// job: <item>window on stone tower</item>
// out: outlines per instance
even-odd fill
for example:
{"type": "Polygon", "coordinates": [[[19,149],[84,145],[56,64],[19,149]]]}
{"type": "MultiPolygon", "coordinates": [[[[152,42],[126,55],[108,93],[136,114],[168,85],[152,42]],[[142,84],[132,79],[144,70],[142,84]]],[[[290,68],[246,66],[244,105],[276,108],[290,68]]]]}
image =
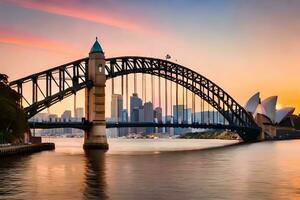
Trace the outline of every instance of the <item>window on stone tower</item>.
{"type": "Polygon", "coordinates": [[[102,64],[99,64],[98,67],[99,72],[102,72],[102,64]]]}

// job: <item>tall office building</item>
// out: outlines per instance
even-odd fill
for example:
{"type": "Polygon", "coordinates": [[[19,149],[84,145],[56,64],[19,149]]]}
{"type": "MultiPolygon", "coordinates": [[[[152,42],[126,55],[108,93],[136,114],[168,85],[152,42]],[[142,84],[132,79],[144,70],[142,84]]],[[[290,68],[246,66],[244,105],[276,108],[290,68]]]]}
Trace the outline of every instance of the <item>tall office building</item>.
{"type": "MultiPolygon", "coordinates": [[[[154,121],[157,123],[162,123],[162,108],[160,107],[156,107],[154,111],[154,121]]],[[[160,133],[162,133],[162,129],[160,126],[158,129],[157,127],[155,132],[160,133]]]]}
{"type": "MultiPolygon", "coordinates": [[[[153,104],[150,102],[146,102],[144,105],[144,122],[154,122],[154,115],[153,104]]],[[[147,128],[146,129],[146,133],[149,134],[154,132],[154,128],[153,127],[149,127],[147,128]]]]}
{"type": "MultiPolygon", "coordinates": [[[[142,106],[142,99],[139,98],[137,93],[133,93],[133,94],[130,98],[130,121],[133,122],[139,122],[140,118],[139,119],[140,112],[139,110],[142,106]]],[[[138,133],[136,132],[141,131],[136,128],[131,128],[131,132],[134,133],[138,133]]]]}
{"type": "Polygon", "coordinates": [[[36,115],[29,119],[29,121],[36,122],[50,121],[49,120],[49,114],[47,113],[37,113],[36,115]]]}
{"type": "MultiPolygon", "coordinates": [[[[141,107],[140,107],[137,109],[135,110],[138,110],[138,122],[141,123],[139,122],[144,122],[144,109],[142,105],[141,107]]],[[[141,134],[145,133],[145,128],[141,127],[138,127],[136,131],[136,133],[140,133],[141,134]]]]}
{"type": "Polygon", "coordinates": [[[117,122],[121,122],[122,120],[123,101],[123,99],[122,95],[118,94],[112,94],[111,107],[111,117],[112,121],[117,122]]]}
{"type": "MultiPolygon", "coordinates": [[[[128,115],[128,111],[127,109],[123,109],[121,112],[121,122],[129,122],[128,115]]],[[[120,128],[119,136],[127,136],[128,134],[128,132],[129,128],[125,127],[124,128],[120,128]]]]}
{"type": "MultiPolygon", "coordinates": [[[[71,110],[65,110],[63,114],[61,116],[61,121],[64,122],[70,122],[71,120],[72,113],[71,110]]],[[[66,133],[72,133],[72,128],[63,128],[63,132],[66,133]]]]}
{"type": "MultiPolygon", "coordinates": [[[[180,123],[178,124],[187,123],[191,123],[192,110],[189,108],[187,109],[186,110],[184,105],[174,105],[173,108],[173,118],[174,123],[180,123]]],[[[177,135],[190,131],[190,129],[186,128],[174,128],[174,134],[177,135]]]]}
{"type": "Polygon", "coordinates": [[[219,112],[215,111],[205,111],[201,112],[197,112],[192,115],[193,118],[195,115],[195,122],[202,123],[219,123],[221,124],[225,122],[223,121],[227,121],[224,118],[219,112]]]}
{"type": "Polygon", "coordinates": [[[184,109],[184,121],[187,123],[191,123],[192,121],[192,109],[190,108],[186,108],[188,109],[184,109]]]}
{"type": "Polygon", "coordinates": [[[138,119],[136,116],[135,117],[133,113],[135,109],[140,109],[138,108],[142,107],[142,99],[139,98],[137,93],[133,93],[133,94],[130,98],[130,120],[131,122],[135,122],[139,120],[138,119]]]}
{"type": "Polygon", "coordinates": [[[156,107],[154,111],[154,117],[156,122],[158,123],[162,123],[162,108],[160,107],[156,107]]]}
{"type": "Polygon", "coordinates": [[[152,122],[154,121],[154,117],[153,104],[150,102],[146,102],[144,105],[144,122],[152,122]]]}
{"type": "Polygon", "coordinates": [[[128,116],[128,110],[127,109],[123,109],[121,113],[121,118],[122,118],[121,122],[128,122],[129,121],[128,116]]]}
{"type": "MultiPolygon", "coordinates": [[[[118,94],[112,94],[111,103],[111,121],[116,122],[121,122],[122,120],[123,101],[123,99],[122,95],[118,94]]],[[[117,137],[121,136],[121,129],[119,128],[113,128],[111,131],[111,137],[117,137]]]]}
{"type": "Polygon", "coordinates": [[[61,116],[61,120],[64,122],[67,122],[71,120],[71,110],[65,110],[61,116]]]}
{"type": "Polygon", "coordinates": [[[173,115],[174,123],[183,123],[184,117],[184,105],[174,105],[173,108],[173,115]]]}
{"type": "Polygon", "coordinates": [[[79,108],[75,108],[75,112],[74,116],[77,121],[81,121],[81,120],[84,116],[84,111],[82,107],[77,107],[79,108]]]}

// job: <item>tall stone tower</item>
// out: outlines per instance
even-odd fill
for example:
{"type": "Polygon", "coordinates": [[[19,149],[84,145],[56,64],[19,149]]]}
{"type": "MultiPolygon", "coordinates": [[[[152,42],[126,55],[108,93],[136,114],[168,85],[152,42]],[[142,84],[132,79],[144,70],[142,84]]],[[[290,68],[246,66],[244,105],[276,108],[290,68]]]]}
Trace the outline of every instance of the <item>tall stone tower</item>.
{"type": "Polygon", "coordinates": [[[105,85],[106,81],[105,68],[105,58],[104,53],[101,46],[96,37],[96,40],[90,51],[89,55],[88,72],[88,78],[93,81],[93,86],[90,88],[86,88],[85,92],[86,116],[87,120],[88,120],[94,124],[90,129],[85,132],[84,149],[108,149],[108,145],[105,130],[106,130],[105,111],[105,85]]]}

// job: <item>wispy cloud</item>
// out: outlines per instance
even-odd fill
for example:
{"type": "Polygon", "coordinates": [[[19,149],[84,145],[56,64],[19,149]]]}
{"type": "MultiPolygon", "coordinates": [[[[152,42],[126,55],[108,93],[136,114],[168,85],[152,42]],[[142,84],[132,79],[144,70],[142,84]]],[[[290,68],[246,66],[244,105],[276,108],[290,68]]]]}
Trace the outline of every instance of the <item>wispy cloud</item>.
{"type": "Polygon", "coordinates": [[[70,54],[77,54],[78,50],[74,50],[75,48],[74,47],[70,48],[70,45],[68,45],[64,43],[56,41],[46,38],[35,35],[25,34],[27,33],[22,33],[13,29],[5,27],[0,27],[0,43],[4,44],[8,44],[36,48],[56,52],[70,54]]]}
{"type": "Polygon", "coordinates": [[[103,9],[97,7],[97,10],[89,8],[90,9],[84,8],[85,9],[79,7],[81,6],[71,3],[66,4],[65,1],[56,1],[52,0],[48,1],[26,0],[3,0],[4,2],[12,4],[20,7],[37,10],[58,15],[66,16],[79,19],[93,22],[106,25],[117,28],[133,31],[137,31],[139,32],[143,30],[142,27],[130,21],[128,21],[120,17],[115,17],[108,13],[103,9]]]}

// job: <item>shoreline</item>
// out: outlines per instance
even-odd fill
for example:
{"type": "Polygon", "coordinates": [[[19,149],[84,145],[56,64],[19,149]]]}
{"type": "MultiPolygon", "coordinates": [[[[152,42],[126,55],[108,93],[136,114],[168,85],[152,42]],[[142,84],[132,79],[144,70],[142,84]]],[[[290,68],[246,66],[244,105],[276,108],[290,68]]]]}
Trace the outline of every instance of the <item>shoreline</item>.
{"type": "Polygon", "coordinates": [[[0,147],[0,157],[4,157],[8,156],[19,155],[29,154],[43,151],[54,150],[55,148],[55,144],[53,143],[41,143],[39,144],[32,144],[16,145],[10,146],[0,147]]]}

